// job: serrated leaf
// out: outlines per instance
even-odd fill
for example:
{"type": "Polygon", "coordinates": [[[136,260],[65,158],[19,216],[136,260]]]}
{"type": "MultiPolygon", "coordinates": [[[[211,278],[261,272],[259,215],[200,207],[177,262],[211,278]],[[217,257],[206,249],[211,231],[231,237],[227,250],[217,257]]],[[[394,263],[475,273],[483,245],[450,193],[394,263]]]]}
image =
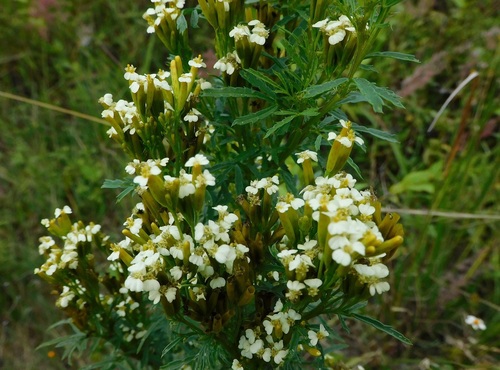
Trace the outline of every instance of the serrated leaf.
{"type": "Polygon", "coordinates": [[[396,143],[400,143],[397,139],[395,134],[390,133],[380,130],[355,124],[353,122],[352,128],[357,132],[361,132],[366,133],[375,137],[386,141],[396,143]]]}
{"type": "Polygon", "coordinates": [[[122,199],[130,193],[133,192],[136,186],[132,179],[116,179],[114,180],[106,179],[101,187],[101,188],[116,189],[125,189],[117,195],[117,202],[121,201],[122,199]]]}
{"type": "Polygon", "coordinates": [[[416,59],[414,55],[404,53],[388,51],[384,51],[386,52],[374,52],[369,54],[364,58],[380,57],[384,57],[396,59],[406,61],[418,63],[420,63],[421,62],[417,59],[416,59]]]}
{"type": "Polygon", "coordinates": [[[374,66],[366,64],[361,64],[359,69],[370,72],[378,73],[378,71],[374,66]]]}
{"type": "Polygon", "coordinates": [[[133,180],[125,179],[115,179],[113,180],[109,179],[105,179],[103,184],[100,188],[115,189],[121,189],[126,188],[131,185],[132,181],[133,180]]]}
{"type": "Polygon", "coordinates": [[[265,138],[269,137],[271,135],[279,129],[297,117],[296,115],[291,115],[293,116],[288,116],[278,122],[269,129],[266,133],[264,137],[265,138]]]}
{"type": "Polygon", "coordinates": [[[218,98],[223,97],[238,98],[249,97],[258,98],[266,100],[271,100],[269,97],[262,93],[249,88],[243,87],[223,87],[221,88],[212,88],[203,90],[201,94],[202,97],[211,97],[218,98]]]}
{"type": "Polygon", "coordinates": [[[396,93],[389,89],[384,87],[377,87],[377,89],[381,97],[386,100],[393,104],[395,106],[399,108],[403,108],[404,110],[404,105],[401,103],[400,98],[396,93]]]}
{"type": "Polygon", "coordinates": [[[349,92],[348,96],[337,103],[337,106],[339,106],[343,104],[347,104],[363,102],[369,101],[358,91],[354,91],[350,93],[349,92]]]}
{"type": "Polygon", "coordinates": [[[246,69],[240,71],[240,75],[253,86],[259,89],[274,100],[276,99],[276,92],[272,89],[280,89],[280,86],[278,85],[272,80],[264,74],[253,69],[246,69]]]}
{"type": "Polygon", "coordinates": [[[349,79],[345,78],[338,78],[340,79],[333,80],[319,85],[315,85],[311,86],[304,90],[304,98],[312,98],[334,89],[338,87],[349,79]]]}
{"type": "Polygon", "coordinates": [[[177,29],[181,35],[183,34],[188,27],[187,21],[183,14],[181,14],[177,17],[176,22],[177,29]]]}
{"type": "Polygon", "coordinates": [[[319,112],[318,108],[308,108],[301,112],[298,112],[297,115],[302,116],[313,117],[318,115],[319,113],[319,112]]]}
{"type": "Polygon", "coordinates": [[[372,106],[375,112],[381,113],[383,112],[382,108],[384,104],[382,99],[379,94],[376,88],[376,85],[370,82],[365,79],[359,78],[355,78],[354,81],[360,92],[367,100],[372,106]]]}
{"type": "Polygon", "coordinates": [[[386,88],[380,87],[373,83],[365,79],[361,78],[353,78],[354,82],[358,88],[360,92],[372,106],[375,112],[379,113],[383,113],[382,107],[385,105],[384,100],[386,100],[392,104],[397,107],[404,108],[400,101],[398,96],[393,92],[386,88]]]}
{"type": "Polygon", "coordinates": [[[196,9],[193,9],[192,14],[191,12],[190,22],[190,26],[193,28],[199,28],[198,24],[199,20],[199,15],[196,9]]]}
{"type": "Polygon", "coordinates": [[[410,345],[412,345],[412,341],[399,332],[390,326],[384,324],[377,320],[370,317],[355,313],[354,312],[351,316],[356,319],[369,325],[388,334],[397,339],[403,343],[410,345]]]}
{"type": "Polygon", "coordinates": [[[254,123],[260,120],[262,120],[268,117],[274,113],[278,108],[276,105],[271,105],[273,106],[268,107],[257,112],[246,115],[238,118],[234,120],[232,125],[244,125],[254,123]]]}
{"type": "Polygon", "coordinates": [[[320,149],[322,142],[323,138],[322,135],[318,135],[315,141],[314,148],[315,146],[315,150],[317,153],[320,149]]]}
{"type": "Polygon", "coordinates": [[[119,202],[126,196],[130,193],[134,191],[135,187],[136,186],[131,186],[125,189],[117,195],[116,200],[117,198],[117,202],[119,202]]]}

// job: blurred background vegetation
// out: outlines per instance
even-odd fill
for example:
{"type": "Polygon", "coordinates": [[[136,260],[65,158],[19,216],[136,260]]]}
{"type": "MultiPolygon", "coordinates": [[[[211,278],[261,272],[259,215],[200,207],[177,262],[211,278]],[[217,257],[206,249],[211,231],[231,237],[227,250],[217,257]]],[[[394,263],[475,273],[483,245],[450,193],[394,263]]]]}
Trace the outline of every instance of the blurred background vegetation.
{"type": "MultiPolygon", "coordinates": [[[[398,134],[399,144],[369,140],[367,154],[357,153],[355,160],[366,175],[364,182],[372,186],[383,202],[401,210],[406,232],[406,243],[392,267],[391,292],[367,307],[368,313],[410,337],[415,345],[407,347],[386,336],[354,323],[350,334],[343,333],[351,347],[336,355],[348,366],[362,365],[367,369],[418,369],[493,368],[500,355],[500,213],[499,76],[500,4],[494,0],[407,0],[398,6],[387,30],[380,39],[379,49],[415,54],[422,64],[412,64],[386,59],[370,60],[379,72],[363,72],[380,86],[388,86],[402,96],[407,110],[388,111],[382,116],[376,115],[366,106],[346,107],[353,121],[398,134]],[[432,131],[427,131],[435,115],[455,88],[474,71],[480,74],[461,90],[440,117],[432,131]],[[487,330],[477,333],[463,323],[468,313],[485,319],[487,330]]],[[[130,205],[126,200],[116,205],[114,191],[100,189],[104,179],[122,178],[126,157],[105,135],[106,127],[94,122],[2,96],[0,103],[0,369],[76,369],[93,360],[82,356],[70,365],[61,359],[61,351],[52,348],[34,349],[41,343],[63,334],[63,329],[45,331],[50,324],[62,319],[47,288],[32,272],[41,262],[37,251],[38,237],[45,234],[39,220],[51,216],[54,208],[69,204],[78,218],[100,222],[108,233],[118,234],[130,205]]],[[[84,2],[65,0],[0,0],[0,92],[13,94],[99,117],[101,109],[96,100],[109,91],[117,98],[128,98],[122,69],[129,63],[136,65],[141,73],[152,72],[165,65],[168,56],[160,42],[145,33],[146,25],[141,16],[150,5],[148,0],[91,0],[84,2]]],[[[199,39],[200,51],[210,57],[207,40],[199,39]]]]}

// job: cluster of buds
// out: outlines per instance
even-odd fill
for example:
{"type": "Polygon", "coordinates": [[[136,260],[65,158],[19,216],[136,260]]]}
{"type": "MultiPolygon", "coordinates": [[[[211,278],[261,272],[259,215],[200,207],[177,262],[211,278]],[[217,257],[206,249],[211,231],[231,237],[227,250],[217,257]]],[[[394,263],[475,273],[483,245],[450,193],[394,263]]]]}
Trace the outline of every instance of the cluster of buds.
{"type": "Polygon", "coordinates": [[[106,94],[99,101],[104,108],[101,116],[110,123],[111,127],[108,131],[108,135],[120,144],[125,151],[133,158],[144,159],[163,157],[189,158],[199,151],[206,139],[207,128],[200,113],[196,107],[200,93],[203,89],[210,88],[211,84],[198,77],[198,70],[206,65],[199,56],[187,62],[190,68],[188,72],[184,72],[181,57],[175,57],[170,64],[170,71],[159,70],[156,74],[139,75],[133,65],[126,66],[124,78],[128,81],[133,101],[118,100],[114,103],[112,94],[106,94]],[[160,138],[165,138],[167,142],[162,142],[160,138]]]}
{"type": "Polygon", "coordinates": [[[161,0],[157,1],[153,0],[154,7],[147,9],[143,16],[143,17],[148,23],[147,33],[155,33],[168,50],[178,53],[186,43],[187,39],[187,32],[181,32],[177,25],[177,21],[185,4],[185,0],[178,0],[174,1],[170,0],[161,0]]]}
{"type": "Polygon", "coordinates": [[[198,2],[203,14],[215,31],[215,46],[216,52],[219,56],[227,54],[231,48],[230,41],[227,36],[232,27],[239,22],[241,22],[244,14],[244,0],[199,0],[198,2]]]}

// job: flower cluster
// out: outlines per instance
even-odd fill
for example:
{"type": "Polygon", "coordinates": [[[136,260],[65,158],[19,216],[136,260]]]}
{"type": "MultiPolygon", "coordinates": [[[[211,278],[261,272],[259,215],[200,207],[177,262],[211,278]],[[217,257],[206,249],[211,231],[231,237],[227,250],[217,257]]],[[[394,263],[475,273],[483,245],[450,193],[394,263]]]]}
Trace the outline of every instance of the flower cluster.
{"type": "Polygon", "coordinates": [[[186,35],[178,31],[177,21],[185,4],[185,0],[153,0],[154,7],[147,9],[143,16],[143,17],[148,23],[147,33],[155,33],[163,43],[169,50],[178,50],[181,44],[180,42],[186,35]]]}
{"type": "Polygon", "coordinates": [[[170,71],[159,70],[157,74],[137,74],[135,66],[129,65],[125,68],[124,78],[128,81],[133,101],[131,102],[121,99],[115,102],[111,94],[105,94],[99,101],[104,108],[101,116],[112,126],[108,131],[108,135],[120,144],[132,158],[146,160],[156,157],[184,156],[185,160],[200,150],[206,141],[207,128],[201,114],[196,106],[200,94],[202,90],[211,88],[211,84],[203,79],[197,78],[199,69],[206,66],[201,57],[199,56],[188,61],[189,71],[184,73],[182,61],[178,56],[170,62],[170,71]],[[193,142],[197,145],[188,149],[173,142],[173,133],[180,134],[182,143],[193,142]],[[168,147],[156,140],[157,137],[165,137],[168,143],[168,147]],[[141,142],[149,144],[142,147],[141,142]]]}
{"type": "Polygon", "coordinates": [[[46,260],[35,272],[52,284],[59,295],[55,304],[69,315],[79,330],[110,342],[127,356],[142,362],[140,368],[157,367],[181,353],[187,367],[198,360],[182,352],[200,345],[190,338],[206,339],[216,354],[210,368],[279,368],[298,358],[297,351],[316,358],[319,367],[326,354],[321,342],[336,331],[320,316],[352,316],[361,301],[389,290],[387,262],[403,242],[403,230],[397,214],[382,215],[381,206],[372,191],[360,190],[352,176],[343,170],[355,145],[365,145],[351,121],[339,120],[340,132],[334,132],[326,125],[339,115],[342,102],[348,101],[353,86],[343,74],[348,65],[354,72],[363,58],[352,54],[366,50],[355,42],[372,40],[364,34],[367,14],[352,15],[318,21],[332,10],[326,2],[312,2],[310,19],[291,7],[239,0],[200,0],[196,8],[184,9],[185,1],[155,0],[144,16],[148,24],[147,32],[158,36],[170,53],[168,69],[140,75],[132,64],[126,67],[124,75],[132,100],[115,99],[107,93],[99,101],[103,108],[102,116],[111,126],[107,133],[130,157],[125,167],[126,179],[105,181],[105,187],[123,188],[120,199],[128,193],[136,198],[135,206],[123,223],[122,236],[116,243],[102,233],[98,224],[71,223],[69,206],[56,210],[55,219],[42,221],[52,235],[40,238],[39,250],[46,260]],[[213,67],[221,72],[214,85],[197,76],[206,63],[190,50],[186,16],[192,26],[202,19],[214,27],[216,61],[213,67]],[[311,133],[319,133],[315,142],[316,152],[311,150],[311,133]],[[328,158],[322,158],[320,147],[327,143],[328,158]],[[323,47],[323,64],[318,58],[323,47]]]}

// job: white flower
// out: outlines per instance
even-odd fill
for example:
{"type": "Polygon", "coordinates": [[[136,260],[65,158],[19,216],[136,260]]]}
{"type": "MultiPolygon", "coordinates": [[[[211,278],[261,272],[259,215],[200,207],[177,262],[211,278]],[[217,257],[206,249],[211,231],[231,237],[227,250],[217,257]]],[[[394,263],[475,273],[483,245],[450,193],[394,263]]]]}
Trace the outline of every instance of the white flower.
{"type": "Polygon", "coordinates": [[[274,358],[274,362],[278,365],[280,365],[284,360],[288,353],[288,350],[284,350],[283,347],[283,340],[278,341],[280,342],[275,343],[271,351],[274,358]]]}
{"type": "MultiPolygon", "coordinates": [[[[161,174],[161,169],[157,166],[167,162],[168,162],[168,158],[164,158],[163,160],[153,161],[154,160],[149,160],[140,164],[140,175],[136,176],[133,181],[142,187],[144,187],[147,185],[149,177],[152,175],[157,175],[161,174]]],[[[126,170],[132,171],[127,165],[126,170]]]]}
{"type": "Polygon", "coordinates": [[[369,290],[371,295],[380,294],[390,290],[390,286],[388,282],[382,281],[381,280],[389,275],[389,269],[383,263],[377,263],[370,266],[368,265],[358,264],[352,265],[358,274],[360,283],[364,283],[369,285],[369,290]]]}
{"type": "Polygon", "coordinates": [[[180,183],[179,192],[179,198],[184,198],[190,195],[195,193],[196,190],[194,185],[192,182],[192,176],[191,174],[187,174],[184,170],[181,170],[179,176],[180,183]]]}
{"type": "Polygon", "coordinates": [[[160,289],[160,285],[158,281],[154,279],[148,279],[143,282],[143,291],[148,292],[153,291],[157,291],[160,289]]]}
{"type": "Polygon", "coordinates": [[[245,25],[237,25],[239,26],[235,26],[230,32],[229,35],[230,37],[234,37],[235,41],[238,41],[244,37],[248,37],[250,36],[250,32],[249,28],[245,25]]]}
{"type": "Polygon", "coordinates": [[[189,122],[198,122],[199,118],[200,112],[194,108],[192,108],[186,115],[183,119],[184,121],[189,122]]]}
{"type": "Polygon", "coordinates": [[[297,300],[302,294],[301,290],[307,287],[304,284],[299,281],[294,281],[288,280],[287,283],[288,292],[286,293],[286,297],[293,301],[297,300]]]}
{"type": "Polygon", "coordinates": [[[313,151],[307,150],[304,151],[296,154],[298,157],[297,162],[298,164],[302,163],[307,159],[317,162],[318,160],[317,153],[313,151]]]}
{"type": "Polygon", "coordinates": [[[236,258],[236,253],[235,249],[230,246],[226,244],[222,244],[217,250],[217,251],[214,256],[217,261],[222,264],[225,264],[228,269],[228,270],[232,271],[232,269],[233,263],[236,258]]]}
{"type": "Polygon", "coordinates": [[[321,279],[315,278],[311,279],[305,279],[304,282],[307,285],[308,289],[308,294],[312,297],[316,296],[318,293],[318,289],[322,284],[322,283],[321,279]]]}
{"type": "Polygon", "coordinates": [[[107,257],[107,260],[111,261],[115,261],[119,259],[120,249],[121,249],[119,245],[113,244],[111,244],[111,248],[113,252],[107,257]]]}
{"type": "Polygon", "coordinates": [[[126,223],[125,221],[124,225],[129,228],[130,232],[137,235],[142,227],[142,222],[144,221],[140,218],[135,218],[129,217],[131,218],[127,218],[126,223]]]}
{"type": "Polygon", "coordinates": [[[330,45],[334,45],[344,40],[346,36],[348,31],[354,34],[356,33],[356,31],[349,19],[349,18],[342,14],[337,21],[330,21],[328,18],[324,20],[317,22],[313,25],[314,28],[318,28],[328,37],[328,41],[330,45]]]}
{"type": "Polygon", "coordinates": [[[61,210],[60,208],[56,208],[54,214],[55,214],[55,218],[57,218],[64,214],[71,214],[72,212],[71,208],[70,207],[66,205],[61,210]]]}
{"type": "Polygon", "coordinates": [[[167,291],[165,294],[165,296],[168,302],[172,303],[175,299],[176,297],[177,289],[173,287],[169,287],[167,290],[167,291]]]}
{"type": "Polygon", "coordinates": [[[209,160],[202,154],[197,154],[193,157],[192,157],[186,162],[185,167],[201,166],[210,164],[209,163],[209,160]]]}
{"type": "Polygon", "coordinates": [[[342,29],[338,29],[329,36],[328,41],[330,45],[334,45],[343,41],[346,35],[346,31],[342,29]]]}
{"type": "Polygon", "coordinates": [[[266,40],[269,35],[269,31],[266,29],[264,24],[258,20],[253,20],[248,23],[249,26],[253,26],[252,33],[249,38],[249,42],[255,43],[259,45],[264,45],[266,40]]]}
{"type": "MultiPolygon", "coordinates": [[[[257,189],[265,189],[268,194],[271,195],[277,192],[278,192],[279,188],[278,189],[279,181],[278,176],[274,175],[276,176],[271,177],[263,178],[257,181],[256,185],[255,185],[257,189]]],[[[251,192],[249,191],[247,190],[247,192],[251,192]]]]}
{"type": "Polygon", "coordinates": [[[320,328],[318,332],[312,331],[313,330],[308,331],[308,336],[310,340],[310,345],[312,346],[316,346],[319,340],[329,336],[328,330],[327,332],[325,328],[322,324],[320,324],[320,328]]]}
{"type": "Polygon", "coordinates": [[[312,27],[316,28],[320,28],[321,29],[325,28],[327,24],[329,21],[329,19],[327,18],[321,21],[319,21],[312,25],[312,27]]]}
{"type": "Polygon", "coordinates": [[[178,78],[179,82],[190,83],[192,82],[192,78],[193,78],[191,73],[184,73],[178,78]]]}
{"type": "Polygon", "coordinates": [[[255,354],[263,349],[264,343],[262,340],[257,338],[254,331],[251,329],[247,329],[244,335],[240,337],[238,348],[241,349],[241,355],[247,358],[252,359],[254,354],[255,354]]]}
{"type": "Polygon", "coordinates": [[[483,320],[482,319],[472,315],[468,315],[465,319],[465,323],[471,326],[474,330],[479,330],[477,329],[484,330],[486,329],[486,326],[483,320]]]}
{"type": "Polygon", "coordinates": [[[255,195],[257,194],[259,189],[257,186],[258,180],[253,180],[255,181],[251,181],[250,185],[245,188],[245,191],[250,194],[255,195]]]}
{"type": "Polygon", "coordinates": [[[206,66],[206,65],[201,57],[198,57],[193,59],[188,62],[188,65],[192,67],[201,68],[203,67],[204,69],[206,66]]]}
{"type": "Polygon", "coordinates": [[[143,283],[141,279],[136,278],[131,275],[129,275],[125,281],[124,284],[125,287],[131,291],[136,292],[142,292],[143,290],[143,283]]]}
{"type": "Polygon", "coordinates": [[[211,280],[209,284],[212,289],[220,288],[224,286],[225,286],[226,282],[224,278],[220,277],[218,277],[216,278],[211,280]]]}
{"type": "Polygon", "coordinates": [[[52,237],[48,236],[44,236],[44,237],[39,238],[40,243],[39,248],[39,254],[42,255],[47,251],[53,246],[55,245],[55,242],[52,237]]]}
{"type": "Polygon", "coordinates": [[[61,294],[56,304],[60,307],[64,308],[68,307],[69,302],[72,301],[75,296],[74,292],[70,290],[69,286],[64,286],[61,294]]]}
{"type": "Polygon", "coordinates": [[[236,359],[234,359],[232,363],[232,365],[231,370],[244,370],[244,368],[242,364],[236,359]]]}
{"type": "Polygon", "coordinates": [[[181,268],[178,266],[174,266],[169,270],[170,274],[175,281],[177,281],[181,279],[183,273],[181,268]]]}

